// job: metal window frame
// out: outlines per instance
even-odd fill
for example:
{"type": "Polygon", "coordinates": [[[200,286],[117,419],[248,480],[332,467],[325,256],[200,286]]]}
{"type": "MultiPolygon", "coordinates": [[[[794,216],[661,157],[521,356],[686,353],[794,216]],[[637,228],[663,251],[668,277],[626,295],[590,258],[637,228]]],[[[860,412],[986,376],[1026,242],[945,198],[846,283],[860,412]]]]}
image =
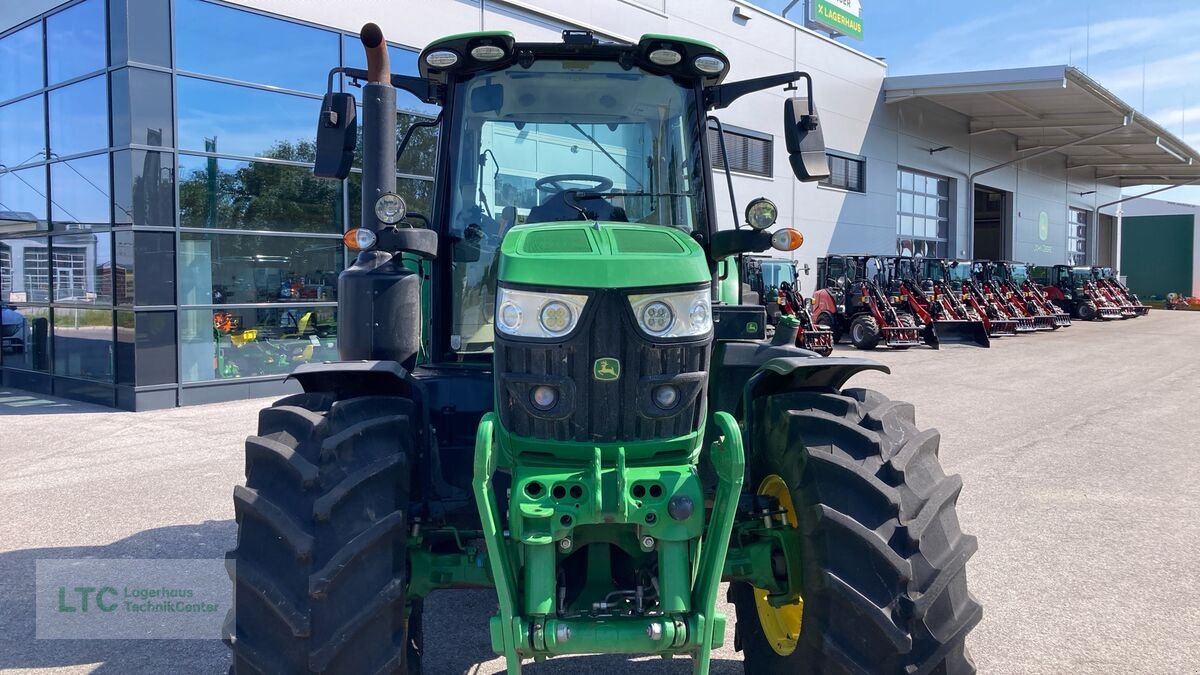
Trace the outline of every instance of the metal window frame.
{"type": "MultiPolygon", "coordinates": [[[[933,242],[939,245],[944,243],[949,254],[953,223],[952,194],[952,186],[953,178],[898,164],[897,169],[898,176],[905,173],[947,182],[947,195],[944,197],[939,194],[926,191],[907,190],[901,186],[896,188],[897,195],[910,194],[927,198],[934,197],[938,199],[939,204],[944,201],[947,205],[947,217],[936,216],[936,220],[939,226],[942,221],[947,223],[947,235],[944,239],[940,236],[934,237],[900,234],[897,225],[896,239],[898,243],[903,237],[915,241],[933,242]]],[[[919,217],[923,220],[929,220],[929,215],[922,213],[906,212],[898,207],[896,211],[897,217],[907,215],[914,218],[919,217]]]]}
{"type": "MultiPolygon", "coordinates": [[[[756,140],[765,143],[766,149],[765,155],[767,162],[766,172],[759,172],[743,167],[733,166],[732,161],[729,167],[730,171],[760,178],[774,179],[774,136],[767,133],[723,123],[720,130],[710,126],[705,129],[719,134],[724,133],[726,146],[728,146],[730,137],[739,136],[749,140],[756,140]]],[[[710,152],[710,168],[723,169],[725,164],[720,163],[719,147],[716,152],[710,152]]],[[[705,139],[708,144],[707,133],[705,139]]]]}
{"type": "Polygon", "coordinates": [[[826,150],[827,158],[831,159],[835,158],[844,160],[848,162],[855,162],[859,167],[859,180],[860,186],[857,188],[846,185],[841,185],[835,184],[832,180],[832,169],[829,178],[819,181],[818,185],[822,187],[831,188],[864,195],[867,191],[866,166],[866,159],[864,156],[833,150],[826,150]]]}

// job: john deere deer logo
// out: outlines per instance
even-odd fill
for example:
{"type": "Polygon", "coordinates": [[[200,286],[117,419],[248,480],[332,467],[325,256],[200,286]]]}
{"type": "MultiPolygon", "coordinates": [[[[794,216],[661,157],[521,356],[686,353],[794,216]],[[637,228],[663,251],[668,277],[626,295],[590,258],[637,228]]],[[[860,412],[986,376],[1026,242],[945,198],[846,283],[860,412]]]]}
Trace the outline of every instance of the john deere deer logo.
{"type": "Polygon", "coordinates": [[[620,362],[615,358],[602,357],[595,361],[593,371],[595,379],[601,381],[613,381],[619,379],[620,375],[620,362]]]}

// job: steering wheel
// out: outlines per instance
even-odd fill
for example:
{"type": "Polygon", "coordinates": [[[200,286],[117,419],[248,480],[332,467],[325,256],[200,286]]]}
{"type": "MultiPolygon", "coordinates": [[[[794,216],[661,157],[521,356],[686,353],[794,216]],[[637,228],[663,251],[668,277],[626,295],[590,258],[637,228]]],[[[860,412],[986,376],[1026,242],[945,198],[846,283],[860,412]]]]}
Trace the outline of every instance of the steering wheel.
{"type": "Polygon", "coordinates": [[[590,191],[599,192],[605,192],[613,187],[614,181],[605,177],[588,174],[558,174],[544,177],[535,182],[536,189],[551,195],[560,193],[568,189],[574,189],[565,187],[560,184],[565,181],[586,182],[596,183],[590,191]]]}

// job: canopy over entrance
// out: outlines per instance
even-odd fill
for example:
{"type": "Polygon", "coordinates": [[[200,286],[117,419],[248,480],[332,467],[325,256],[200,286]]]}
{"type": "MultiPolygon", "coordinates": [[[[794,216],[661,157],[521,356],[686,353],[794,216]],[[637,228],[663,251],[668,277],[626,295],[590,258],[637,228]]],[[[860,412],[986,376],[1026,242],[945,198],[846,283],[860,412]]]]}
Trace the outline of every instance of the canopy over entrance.
{"type": "Polygon", "coordinates": [[[1066,156],[1068,169],[1074,179],[1092,178],[1098,183],[1119,187],[1147,185],[1175,186],[1200,182],[1200,153],[1078,70],[1068,65],[895,77],[886,78],[883,86],[887,104],[921,97],[967,116],[972,136],[1002,132],[1014,135],[1021,160],[1056,151],[1066,156]]]}

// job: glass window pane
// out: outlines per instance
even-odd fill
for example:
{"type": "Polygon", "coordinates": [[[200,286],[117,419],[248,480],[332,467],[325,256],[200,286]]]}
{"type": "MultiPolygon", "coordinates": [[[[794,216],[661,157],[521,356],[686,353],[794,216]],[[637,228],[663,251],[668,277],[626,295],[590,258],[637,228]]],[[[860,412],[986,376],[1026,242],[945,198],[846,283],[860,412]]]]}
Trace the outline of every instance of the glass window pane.
{"type": "Polygon", "coordinates": [[[46,269],[48,246],[46,237],[23,238],[0,240],[0,303],[48,302],[48,273],[46,269]],[[37,285],[46,284],[46,294],[31,293],[29,283],[37,285]]]}
{"type": "Polygon", "coordinates": [[[946,240],[948,237],[948,220],[938,220],[938,235],[939,239],[946,240]]]}
{"type": "Polygon", "coordinates": [[[901,206],[900,211],[904,213],[913,213],[914,205],[914,197],[911,193],[903,192],[901,198],[901,206]]]}
{"type": "MultiPolygon", "coordinates": [[[[426,176],[433,176],[435,172],[439,129],[435,127],[419,127],[414,132],[397,164],[397,172],[408,174],[426,176]]],[[[414,122],[427,120],[429,118],[403,113],[399,113],[397,123],[397,132],[398,144],[403,138],[405,133],[414,122]]]]}
{"type": "Polygon", "coordinates": [[[938,204],[939,200],[935,197],[927,197],[925,201],[925,213],[927,216],[936,217],[938,214],[938,204]]]}
{"type": "Polygon", "coordinates": [[[170,67],[171,55],[170,3],[159,0],[123,0],[110,3],[111,60],[113,65],[120,65],[130,61],[170,67]]]}
{"type": "Polygon", "coordinates": [[[176,0],[175,11],[177,69],[315,93],[324,93],[328,71],[339,63],[338,34],[328,31],[196,0],[176,0]]]}
{"type": "Polygon", "coordinates": [[[912,191],[914,188],[915,175],[907,171],[902,171],[902,189],[912,191]]]}
{"type": "Polygon", "coordinates": [[[113,298],[114,271],[112,261],[112,236],[110,232],[61,235],[53,237],[50,270],[54,298],[54,302],[108,305],[112,304],[113,298]]]}
{"type": "Polygon", "coordinates": [[[924,236],[925,236],[931,239],[937,238],[938,235],[937,218],[925,218],[924,236]]]}
{"type": "Polygon", "coordinates": [[[106,78],[102,75],[49,92],[49,121],[50,135],[49,148],[52,156],[66,156],[109,147],[107,93],[106,78]]]}
{"type": "Polygon", "coordinates": [[[105,5],[103,0],[89,0],[47,17],[46,26],[48,63],[47,68],[50,85],[104,68],[107,64],[105,5]]]}
{"type": "Polygon", "coordinates": [[[53,329],[54,375],[65,376],[107,382],[112,382],[114,373],[113,311],[108,309],[74,309],[54,308],[53,313],[53,329]]]}
{"type": "Polygon", "coordinates": [[[42,35],[42,27],[39,21],[0,40],[0,100],[7,100],[27,92],[39,89],[43,86],[42,35]]]}
{"type": "Polygon", "coordinates": [[[110,222],[111,200],[109,182],[109,154],[98,154],[50,164],[51,182],[52,219],[56,228],[75,229],[89,229],[96,226],[107,226],[110,222]]]}
{"type": "Polygon", "coordinates": [[[937,192],[939,196],[944,198],[948,197],[949,179],[938,179],[937,192]]]}
{"type": "Polygon", "coordinates": [[[123,231],[115,232],[115,266],[114,283],[115,305],[171,305],[175,303],[175,235],[169,232],[123,231]]]}
{"type": "Polygon", "coordinates": [[[49,325],[50,309],[41,307],[16,307],[3,309],[6,339],[4,343],[3,367],[44,372],[49,372],[49,325]]]}
{"type": "Polygon", "coordinates": [[[125,68],[112,72],[112,106],[113,146],[123,146],[132,143],[155,146],[173,147],[174,143],[172,113],[171,76],[166,73],[136,68],[125,68]]]}
{"type": "Polygon", "coordinates": [[[174,172],[171,167],[172,156],[168,153],[139,150],[125,150],[113,153],[114,215],[116,224],[128,224],[169,227],[174,225],[174,172]]]}
{"type": "Polygon", "coordinates": [[[901,217],[900,232],[903,235],[911,236],[913,233],[913,217],[911,216],[905,215],[901,217]]]}
{"type": "MultiPolygon", "coordinates": [[[[416,213],[431,218],[434,182],[430,181],[400,178],[397,182],[397,193],[404,199],[409,213],[416,213]]],[[[349,227],[361,227],[361,173],[355,172],[350,174],[347,182],[349,205],[349,227]]],[[[503,208],[500,203],[492,204],[497,218],[501,217],[503,208]]],[[[417,219],[412,222],[419,226],[424,225],[417,219]]]]}
{"type": "Polygon", "coordinates": [[[0,163],[11,168],[35,161],[43,161],[45,157],[45,127],[43,103],[43,97],[38,95],[12,103],[0,108],[0,163]]]}
{"type": "Polygon", "coordinates": [[[180,224],[185,227],[200,227],[340,234],[343,230],[342,186],[340,181],[315,177],[309,168],[266,163],[180,155],[180,224]]]}
{"type": "Polygon", "coordinates": [[[47,229],[46,166],[40,166],[22,170],[0,173],[0,230],[6,233],[47,229]]]}
{"type": "Polygon", "coordinates": [[[321,307],[288,306],[279,308],[196,310],[180,311],[181,365],[183,382],[190,382],[263,376],[278,376],[289,372],[298,364],[337,359],[336,338],[336,307],[321,307]]]}
{"type": "Polygon", "coordinates": [[[117,383],[140,386],[170,384],[176,382],[176,371],[178,366],[175,313],[170,311],[137,312],[119,311],[116,315],[117,355],[117,383]]]}
{"type": "Polygon", "coordinates": [[[178,77],[179,149],[248,156],[257,156],[313,162],[316,124],[320,106],[319,100],[188,78],[178,77]]]}
{"type": "Polygon", "coordinates": [[[288,237],[184,232],[180,244],[180,303],[185,304],[267,303],[337,301],[337,276],[344,267],[344,247],[340,238],[288,237]]]}

